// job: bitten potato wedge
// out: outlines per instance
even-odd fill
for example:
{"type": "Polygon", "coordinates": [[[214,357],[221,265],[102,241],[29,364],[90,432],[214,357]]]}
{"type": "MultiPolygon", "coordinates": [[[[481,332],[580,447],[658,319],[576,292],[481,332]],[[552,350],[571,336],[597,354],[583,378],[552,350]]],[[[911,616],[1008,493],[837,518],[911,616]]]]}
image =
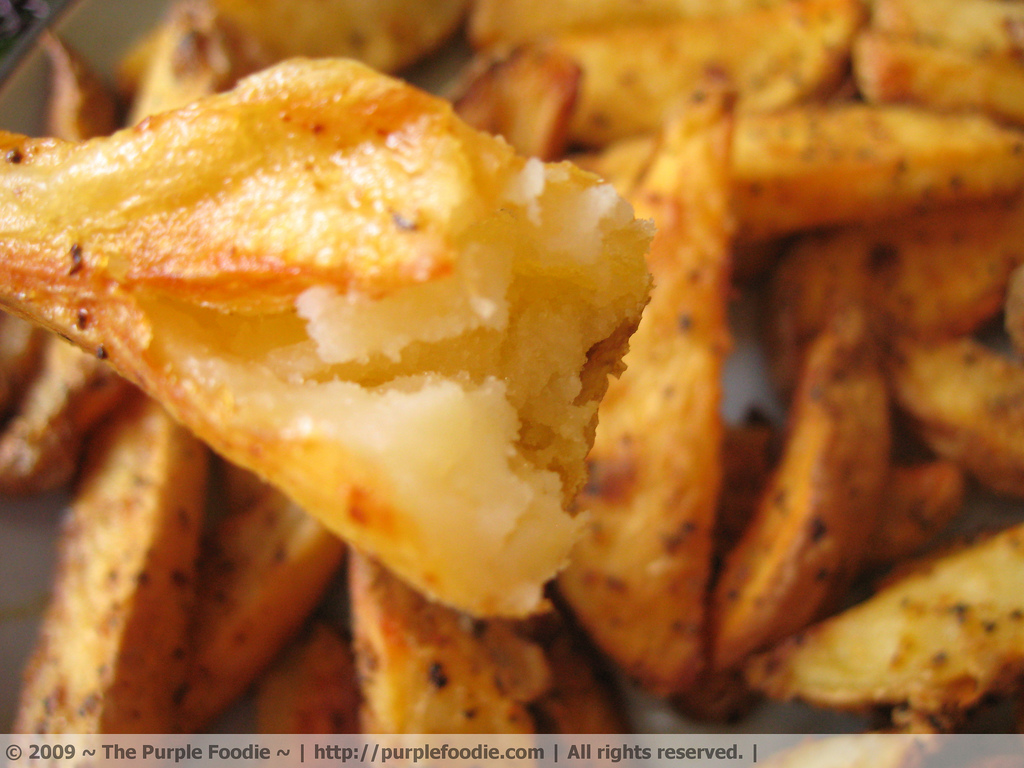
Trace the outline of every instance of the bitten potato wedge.
{"type": "Polygon", "coordinates": [[[577,620],[595,642],[630,677],[663,696],[689,685],[704,661],[705,594],[711,566],[712,534],[722,475],[721,377],[731,343],[726,310],[730,273],[729,142],[732,119],[725,98],[709,97],[667,125],[660,150],[632,197],[638,210],[660,225],[648,260],[656,286],[626,358],[627,371],[611,385],[602,406],[594,447],[588,459],[591,479],[576,503],[589,515],[589,527],[557,584],[577,620]]]}
{"type": "Polygon", "coordinates": [[[1024,7],[1017,3],[1000,0],[875,0],[872,13],[872,25],[886,32],[919,39],[932,44],[943,45],[976,54],[995,54],[1019,57],[1024,51],[1024,7]]]}
{"type": "Polygon", "coordinates": [[[105,363],[52,335],[42,340],[42,359],[36,377],[27,386],[16,413],[0,432],[0,493],[23,495],[52,489],[70,482],[77,471],[84,443],[89,432],[126,398],[132,387],[105,363]]]}
{"type": "Polygon", "coordinates": [[[353,552],[349,564],[350,595],[356,659],[363,704],[361,719],[363,732],[386,734],[482,733],[530,733],[536,730],[528,705],[544,693],[550,685],[550,671],[540,646],[522,636],[514,623],[500,619],[480,621],[428,600],[371,560],[353,552]]]}
{"type": "Polygon", "coordinates": [[[275,484],[334,531],[374,554],[429,595],[479,614],[524,615],[539,606],[543,584],[561,568],[580,526],[565,509],[583,482],[596,409],[649,294],[645,256],[651,230],[610,187],[567,163],[549,166],[517,156],[506,143],[465,126],[444,101],[351,61],[298,59],[246,78],[234,89],[108,137],[77,145],[5,134],[0,138],[0,303],[67,336],[104,359],[159,400],[217,452],[275,484]]]}
{"type": "Polygon", "coordinates": [[[774,110],[825,95],[838,86],[848,64],[853,37],[864,21],[863,5],[857,0],[791,0],[734,14],[674,22],[620,26],[564,33],[548,39],[544,44],[579,63],[583,72],[579,97],[570,131],[574,141],[597,147],[623,137],[657,130],[682,100],[704,91],[709,76],[738,94],[737,108],[744,111],[774,110]]]}
{"type": "Polygon", "coordinates": [[[468,34],[471,42],[478,47],[524,42],[564,31],[585,28],[602,28],[640,23],[660,23],[688,19],[732,14],[781,3],[786,0],[631,0],[627,2],[620,0],[477,0],[472,5],[468,23],[468,34]]]}
{"type": "Polygon", "coordinates": [[[852,301],[863,301],[880,320],[888,335],[901,334],[928,339],[950,338],[971,333],[998,314],[1003,305],[1010,273],[1024,258],[1019,244],[1024,237],[1024,197],[942,208],[916,215],[800,236],[783,257],[771,277],[770,306],[767,334],[772,376],[781,389],[791,389],[808,343],[822,327],[833,307],[852,301]]]}
{"type": "Polygon", "coordinates": [[[986,116],[941,114],[908,106],[844,103],[745,116],[736,124],[734,166],[738,237],[745,241],[765,240],[818,226],[875,221],[945,203],[959,203],[1011,195],[1024,188],[1024,132],[998,125],[986,116]]]}
{"type": "Polygon", "coordinates": [[[281,494],[271,491],[257,499],[254,505],[223,517],[204,542],[198,565],[199,583],[191,622],[186,678],[177,692],[176,726],[182,733],[197,732],[209,726],[211,722],[248,689],[251,684],[301,628],[341,565],[345,551],[342,541],[281,494]]]}
{"type": "Polygon", "coordinates": [[[132,101],[127,123],[133,124],[147,116],[182,107],[202,97],[228,89],[240,78],[270,63],[263,53],[249,40],[222,17],[207,0],[179,0],[170,6],[165,20],[147,45],[145,61],[132,84],[132,101]]]}
{"type": "Polygon", "coordinates": [[[85,468],[61,536],[58,568],[52,601],[43,620],[39,640],[26,669],[14,731],[38,733],[163,733],[172,731],[175,692],[183,681],[187,615],[194,587],[194,567],[200,534],[208,456],[205,447],[175,422],[155,403],[137,395],[110,420],[91,445],[85,468]]]}
{"type": "Polygon", "coordinates": [[[418,0],[377,0],[370,10],[362,0],[210,0],[222,17],[259,42],[272,62],[296,56],[355,58],[380,71],[395,72],[429,53],[455,33],[469,5],[469,0],[432,0],[428,4],[418,0]]]}
{"type": "Polygon", "coordinates": [[[941,343],[927,344],[905,339],[891,357],[889,372],[895,400],[916,422],[924,439],[935,453],[959,464],[984,485],[999,493],[1024,497],[1024,410],[1019,406],[1024,400],[1024,367],[969,338],[963,338],[941,343]]]}
{"type": "Polygon", "coordinates": [[[546,160],[557,160],[563,158],[568,141],[570,121],[576,101],[581,75],[580,67],[568,57],[537,47],[522,46],[501,57],[484,57],[475,64],[466,82],[460,86],[454,100],[455,111],[472,126],[503,137],[521,154],[546,160]]]}
{"type": "Polygon", "coordinates": [[[97,74],[93,72],[82,57],[54,34],[47,33],[42,36],[42,49],[46,54],[50,68],[50,89],[46,127],[46,134],[72,141],[78,141],[111,133],[117,128],[119,122],[117,101],[97,74]]]}
{"type": "Polygon", "coordinates": [[[954,725],[987,695],[1014,690],[1021,685],[1024,668],[1024,606],[1020,586],[1024,581],[1024,526],[1017,526],[942,556],[930,556],[922,564],[860,604],[803,631],[753,659],[747,667],[748,679],[757,687],[776,699],[798,698],[818,705],[861,710],[881,706],[905,707],[919,715],[954,725]]]}
{"type": "Polygon", "coordinates": [[[875,343],[863,312],[856,307],[842,308],[812,346],[792,404],[784,450],[753,518],[736,547],[727,556],[713,595],[713,663],[718,670],[736,666],[750,653],[790,635],[835,608],[834,604],[858,570],[874,528],[889,459],[889,401],[875,343]]]}
{"type": "Polygon", "coordinates": [[[859,90],[867,100],[877,103],[907,103],[941,111],[979,111],[996,119],[1020,125],[1024,123],[1024,65],[1018,55],[976,54],[877,32],[863,33],[854,44],[854,70],[859,90]]]}
{"type": "Polygon", "coordinates": [[[323,622],[315,622],[306,634],[293,644],[260,680],[256,700],[256,720],[258,733],[307,734],[325,733],[348,734],[359,733],[360,694],[356,676],[354,655],[349,641],[333,628],[323,622]]]}
{"type": "Polygon", "coordinates": [[[948,460],[939,459],[912,465],[895,465],[890,468],[886,482],[886,489],[871,544],[866,553],[865,567],[885,567],[900,563],[917,554],[928,544],[934,540],[962,510],[966,491],[964,473],[957,464],[948,460]]]}

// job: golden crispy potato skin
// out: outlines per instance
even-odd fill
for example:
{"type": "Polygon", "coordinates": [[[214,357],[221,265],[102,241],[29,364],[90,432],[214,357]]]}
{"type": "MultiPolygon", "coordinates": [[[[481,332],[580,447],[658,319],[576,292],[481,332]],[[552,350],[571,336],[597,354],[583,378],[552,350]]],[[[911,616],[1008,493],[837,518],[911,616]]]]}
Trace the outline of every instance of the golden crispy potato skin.
{"type": "Polygon", "coordinates": [[[128,401],[92,444],[62,537],[54,596],[43,622],[39,641],[26,670],[15,731],[38,733],[163,733],[172,730],[175,693],[183,680],[187,615],[194,587],[194,566],[200,536],[208,454],[204,446],[166,414],[158,404],[141,396],[128,401]]]}
{"type": "Polygon", "coordinates": [[[997,492],[1019,497],[1024,496],[1024,413],[1019,406],[1024,394],[1024,368],[1018,362],[1005,358],[972,339],[965,338],[932,344],[905,340],[891,357],[889,372],[896,402],[912,417],[925,440],[937,454],[956,462],[982,483],[997,492]]]}
{"type": "Polygon", "coordinates": [[[877,352],[863,313],[851,308],[840,312],[815,342],[807,360],[794,401],[789,430],[782,457],[763,494],[755,515],[736,547],[727,556],[713,596],[714,625],[713,654],[715,667],[724,669],[742,662],[746,655],[795,632],[827,611],[855,574],[872,533],[889,460],[889,400],[877,352]]]}
{"type": "Polygon", "coordinates": [[[246,79],[234,90],[155,117],[106,139],[74,144],[0,134],[0,303],[53,328],[98,355],[162,402],[222,455],[270,480],[336,532],[374,553],[418,587],[451,604],[482,614],[524,614],[539,605],[541,586],[562,567],[579,525],[563,508],[582,483],[598,403],[646,301],[650,280],[643,257],[651,234],[610,186],[568,164],[548,165],[516,156],[506,143],[466,127],[445,102],[349,60],[293,60],[246,79]]]}
{"type": "Polygon", "coordinates": [[[626,359],[627,371],[611,385],[602,407],[595,445],[589,457],[592,478],[577,503],[590,514],[591,524],[558,584],[575,615],[597,643],[629,675],[662,696],[687,686],[703,664],[705,591],[710,570],[712,529],[721,481],[721,374],[731,344],[726,315],[732,222],[728,199],[728,152],[732,118],[720,98],[711,98],[666,127],[663,148],[633,195],[639,210],[649,211],[659,226],[649,261],[657,285],[626,359]]]}
{"type": "Polygon", "coordinates": [[[501,619],[477,622],[447,607],[426,600],[378,564],[356,553],[350,557],[349,578],[357,668],[362,690],[362,732],[383,734],[482,733],[532,733],[536,728],[528,706],[550,686],[550,671],[541,647],[521,635],[517,624],[501,619]]]}
{"type": "Polygon", "coordinates": [[[1024,528],[1018,525],[980,542],[940,556],[932,555],[864,602],[802,632],[752,660],[747,669],[748,679],[759,689],[779,699],[798,698],[821,705],[860,710],[874,706],[899,706],[950,726],[989,694],[1015,687],[1024,668],[1024,608],[1020,588],[1024,574],[1024,528]]]}

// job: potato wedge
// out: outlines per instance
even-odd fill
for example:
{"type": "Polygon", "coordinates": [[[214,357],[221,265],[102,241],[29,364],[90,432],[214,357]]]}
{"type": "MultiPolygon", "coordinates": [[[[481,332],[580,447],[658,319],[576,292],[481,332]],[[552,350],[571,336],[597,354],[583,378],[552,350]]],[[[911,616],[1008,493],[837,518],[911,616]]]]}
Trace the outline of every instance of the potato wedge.
{"type": "Polygon", "coordinates": [[[6,417],[10,411],[18,405],[26,388],[39,371],[43,352],[48,334],[42,329],[22,319],[0,311],[0,418],[6,417]]]}
{"type": "Polygon", "coordinates": [[[1018,354],[1024,355],[1024,265],[1015,268],[1010,278],[1007,288],[1004,312],[1004,326],[1014,348],[1018,354]]]}
{"type": "Polygon", "coordinates": [[[580,67],[570,58],[541,48],[523,46],[497,59],[486,57],[478,62],[467,82],[461,85],[454,99],[455,110],[469,125],[503,137],[521,154],[546,160],[557,160],[563,158],[568,141],[569,124],[576,101],[581,74],[580,67]]]}
{"type": "Polygon", "coordinates": [[[269,59],[249,40],[221,16],[212,5],[204,0],[179,0],[170,6],[167,17],[146,49],[146,60],[136,77],[128,120],[132,125],[147,116],[182,107],[202,97],[228,89],[240,78],[270,63],[269,59]]]}
{"type": "Polygon", "coordinates": [[[877,32],[861,34],[854,46],[854,70],[860,92],[872,103],[909,103],[941,111],[979,111],[996,119],[1020,125],[1024,123],[1024,67],[1019,57],[991,54],[974,54],[877,32]]]}
{"type": "Polygon", "coordinates": [[[889,401],[874,342],[863,313],[853,307],[841,310],[812,346],[793,402],[783,454],[753,518],[736,547],[727,556],[713,595],[713,664],[718,670],[736,666],[750,653],[790,635],[830,611],[860,567],[873,530],[889,462],[889,401]]]}
{"type": "Polygon", "coordinates": [[[1024,610],[1020,586],[1024,581],[1024,526],[1018,526],[941,557],[932,557],[864,602],[802,632],[752,660],[747,669],[750,682],[776,699],[800,699],[820,705],[850,709],[900,705],[920,715],[954,724],[986,696],[1019,688],[1024,670],[1024,610]]]}
{"type": "Polygon", "coordinates": [[[550,676],[550,685],[529,707],[538,732],[568,734],[606,734],[631,732],[625,707],[609,668],[605,661],[577,630],[554,612],[529,621],[528,636],[543,649],[550,676]]]}
{"type": "Polygon", "coordinates": [[[50,89],[46,130],[48,135],[74,141],[79,141],[113,132],[119,126],[118,105],[114,96],[96,73],[92,71],[82,57],[54,34],[47,33],[42,36],[42,48],[46,55],[50,66],[50,89]]]}
{"type": "Polygon", "coordinates": [[[807,107],[768,114],[746,115],[736,123],[734,166],[738,237],[745,241],[765,240],[817,226],[882,220],[944,203],[958,203],[1011,195],[1024,188],[1024,132],[1000,126],[982,115],[946,115],[899,105],[878,106],[848,103],[823,107],[807,107]]]}
{"type": "Polygon", "coordinates": [[[928,339],[949,338],[970,333],[998,314],[1003,304],[1010,273],[1024,257],[1019,245],[1024,235],[1024,196],[1003,202],[994,201],[950,207],[870,225],[860,225],[800,237],[781,260],[772,277],[769,320],[767,326],[772,374],[776,383],[785,390],[791,389],[808,343],[822,327],[833,307],[848,301],[864,301],[891,335],[897,333],[928,339]]]}
{"type": "Polygon", "coordinates": [[[209,726],[211,722],[248,689],[251,684],[301,628],[341,565],[345,550],[342,541],[278,492],[271,492],[259,498],[253,506],[223,517],[204,542],[198,565],[199,583],[191,625],[186,678],[177,692],[176,725],[181,733],[197,732],[209,726]]]}
{"type": "Polygon", "coordinates": [[[860,0],[788,0],[782,3],[730,15],[674,22],[613,27],[564,33],[545,42],[559,53],[578,62],[583,71],[580,94],[571,129],[573,140],[597,147],[623,137],[657,130],[681,101],[705,90],[709,76],[738,94],[737,108],[746,111],[773,110],[827,94],[841,82],[855,34],[865,18],[860,0]]]}
{"type": "Polygon", "coordinates": [[[164,733],[172,730],[173,697],[183,678],[187,615],[194,587],[193,572],[200,532],[205,487],[206,449],[153,402],[138,396],[122,407],[93,442],[62,536],[54,596],[43,621],[39,642],[26,669],[14,731],[40,733],[164,733]]]}
{"type": "Polygon", "coordinates": [[[577,502],[589,515],[589,529],[557,583],[577,620],[595,642],[627,675],[662,696],[687,686],[704,663],[704,595],[710,571],[712,531],[721,482],[721,374],[731,343],[726,312],[730,270],[729,147],[731,120],[725,100],[713,96],[667,125],[661,149],[633,196],[639,212],[651,215],[660,226],[648,261],[657,284],[626,359],[627,371],[611,385],[602,406],[595,444],[588,460],[592,477],[577,502]]]}
{"type": "Polygon", "coordinates": [[[357,59],[380,71],[395,72],[430,52],[454,34],[462,20],[469,4],[468,0],[432,0],[428,4],[417,0],[376,0],[371,9],[361,0],[212,0],[213,5],[223,17],[260,43],[272,62],[296,56],[321,57],[345,57],[357,59]]]}
{"type": "Polygon", "coordinates": [[[259,682],[256,703],[257,732],[281,734],[311,734],[324,733],[347,734],[359,733],[360,694],[356,678],[354,655],[349,641],[327,624],[318,621],[312,625],[307,634],[290,647],[259,682]]]}
{"type": "Polygon", "coordinates": [[[952,461],[939,459],[933,461],[911,465],[897,465],[890,468],[886,484],[885,496],[872,539],[866,554],[865,567],[887,567],[901,562],[917,554],[939,534],[962,511],[966,485],[963,471],[952,461]]]}
{"type": "Polygon", "coordinates": [[[43,341],[43,356],[37,376],[27,387],[16,413],[0,432],[0,494],[24,495],[53,489],[69,482],[76,473],[85,439],[90,430],[126,398],[132,387],[103,362],[54,336],[48,335],[43,341]]]}
{"type": "Polygon", "coordinates": [[[572,166],[518,158],[504,142],[466,127],[443,101],[349,60],[294,60],[245,79],[237,88],[105,139],[74,145],[4,134],[0,150],[0,302],[95,351],[155,397],[226,458],[268,479],[339,534],[372,552],[430,595],[480,614],[524,614],[538,607],[542,585],[561,567],[580,526],[564,509],[583,482],[596,408],[648,296],[649,278],[643,256],[651,233],[611,187],[572,166]]]}
{"type": "Polygon", "coordinates": [[[728,15],[777,4],[785,0],[634,0],[630,2],[619,0],[477,0],[472,5],[468,23],[468,36],[477,48],[525,42],[563,31],[587,28],[603,28],[640,23],[661,23],[693,18],[728,15]]]}
{"type": "Polygon", "coordinates": [[[965,338],[931,345],[906,339],[892,356],[889,372],[895,400],[916,422],[924,439],[935,453],[957,463],[984,485],[999,493],[1024,497],[1024,411],[1018,406],[1024,399],[1024,366],[1007,359],[975,341],[965,338]]]}
{"type": "Polygon", "coordinates": [[[367,733],[398,734],[470,733],[532,733],[536,728],[527,706],[545,692],[550,684],[550,673],[541,647],[520,635],[515,623],[500,619],[478,622],[452,609],[428,601],[373,561],[353,552],[349,565],[350,593],[356,660],[362,694],[362,730],[367,733]]]}
{"type": "Polygon", "coordinates": [[[952,47],[973,54],[998,54],[1019,58],[1024,51],[1024,9],[1018,3],[999,0],[875,0],[872,12],[872,24],[882,31],[918,39],[924,42],[952,47]]]}

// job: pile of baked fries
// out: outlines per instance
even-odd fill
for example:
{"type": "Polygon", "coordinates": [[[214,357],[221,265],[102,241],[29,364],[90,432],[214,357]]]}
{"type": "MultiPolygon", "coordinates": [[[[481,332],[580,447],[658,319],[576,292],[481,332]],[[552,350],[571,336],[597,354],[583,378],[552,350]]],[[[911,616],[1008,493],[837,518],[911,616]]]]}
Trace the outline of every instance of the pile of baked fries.
{"type": "Polygon", "coordinates": [[[206,729],[250,690],[263,732],[625,732],[621,681],[641,687],[690,718],[736,722],[765,697],[864,714],[866,727],[904,732],[954,732],[991,701],[1024,702],[1024,524],[1019,517],[967,540],[944,535],[974,492],[1024,500],[1024,2],[1005,0],[395,0],[370,5],[342,0],[177,0],[162,23],[124,58],[115,90],[55,36],[44,43],[52,68],[49,135],[79,143],[233,87],[242,78],[289,57],[353,57],[400,75],[444,47],[465,52],[446,96],[470,126],[502,136],[523,156],[572,161],[609,181],[657,229],[647,259],[654,287],[620,374],[602,399],[585,486],[571,502],[584,530],[539,613],[524,617],[473,615],[431,600],[332,533],[285,495],[212,451],[103,361],[12,315],[0,318],[0,492],[27,495],[73,482],[54,593],[26,673],[14,730],[32,732],[190,732],[206,729]],[[756,417],[731,425],[722,419],[724,372],[732,347],[729,304],[755,301],[773,385],[787,405],[784,425],[756,417]]]}

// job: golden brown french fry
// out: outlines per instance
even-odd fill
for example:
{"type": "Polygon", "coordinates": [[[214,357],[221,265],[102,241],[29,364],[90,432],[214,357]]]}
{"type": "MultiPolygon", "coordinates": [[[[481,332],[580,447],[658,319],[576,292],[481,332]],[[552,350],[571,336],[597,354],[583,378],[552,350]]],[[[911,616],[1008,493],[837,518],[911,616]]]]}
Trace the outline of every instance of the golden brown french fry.
{"type": "Polygon", "coordinates": [[[53,599],[42,624],[40,639],[26,670],[15,728],[16,732],[61,733],[164,733],[172,730],[173,698],[183,679],[187,614],[194,588],[194,566],[200,533],[205,490],[206,449],[154,403],[138,395],[124,405],[92,443],[60,544],[60,558],[53,599]]]}
{"type": "Polygon", "coordinates": [[[596,409],[647,298],[649,278],[643,257],[651,230],[608,185],[566,163],[551,166],[516,156],[506,143],[470,128],[453,115],[450,104],[352,61],[299,59],[254,74],[234,89],[103,139],[74,144],[0,134],[0,302],[92,349],[155,397],[222,455],[274,483],[341,535],[372,552],[429,594],[477,613],[523,615],[538,607],[543,586],[563,564],[580,525],[565,509],[583,482],[596,409]]]}
{"type": "Polygon", "coordinates": [[[182,732],[196,732],[206,727],[242,694],[300,629],[340,567],[345,551],[341,540],[276,491],[260,497],[253,506],[228,515],[218,523],[203,546],[198,566],[199,578],[185,681],[178,693],[177,726],[182,732]]]}
{"type": "Polygon", "coordinates": [[[559,34],[545,42],[555,50],[577,61],[584,72],[571,130],[572,139],[596,147],[622,137],[657,130],[681,101],[705,90],[709,76],[738,94],[738,108],[745,111],[773,110],[828,94],[841,82],[855,34],[865,18],[860,0],[790,0],[730,15],[675,22],[612,27],[559,34]]]}
{"type": "Polygon", "coordinates": [[[629,676],[663,696],[687,686],[704,663],[705,591],[710,570],[712,531],[721,482],[721,373],[730,345],[726,308],[729,289],[731,217],[729,202],[728,154],[731,119],[723,99],[714,96],[686,111],[666,128],[661,149],[633,196],[638,211],[660,224],[648,262],[656,285],[626,359],[627,369],[610,387],[602,405],[594,447],[588,459],[592,478],[577,502],[590,516],[589,528],[558,584],[576,619],[594,641],[629,676]]]}
{"type": "Polygon", "coordinates": [[[859,569],[873,529],[889,461],[889,400],[874,343],[863,313],[855,308],[843,308],[812,345],[793,403],[783,454],[751,522],[738,544],[727,556],[713,595],[713,663],[718,670],[736,666],[750,653],[790,635],[833,608],[859,569]]]}
{"type": "Polygon", "coordinates": [[[0,432],[0,492],[17,495],[34,493],[55,488],[70,481],[76,473],[86,434],[127,397],[131,386],[103,362],[54,336],[50,335],[42,341],[44,347],[38,375],[28,385],[21,400],[18,411],[0,432]]]}
{"type": "Polygon", "coordinates": [[[640,23],[661,23],[693,18],[728,15],[778,4],[784,0],[645,0],[626,2],[619,0],[477,0],[472,4],[468,24],[468,36],[476,47],[488,47],[500,44],[521,43],[556,33],[575,29],[608,27],[640,23]]]}
{"type": "Polygon", "coordinates": [[[1015,268],[1009,280],[1007,288],[1004,312],[1004,325],[1011,342],[1018,353],[1024,355],[1024,265],[1015,268]]]}
{"type": "Polygon", "coordinates": [[[569,123],[576,100],[581,73],[578,64],[557,52],[537,47],[522,46],[497,59],[486,57],[480,60],[468,81],[462,85],[454,101],[456,112],[472,126],[503,137],[521,154],[546,160],[557,160],[563,157],[568,140],[569,123]]]}
{"type": "Polygon", "coordinates": [[[802,236],[781,260],[772,277],[770,317],[767,324],[772,375],[779,386],[788,391],[794,381],[808,343],[820,329],[834,306],[850,301],[864,301],[890,334],[898,333],[924,338],[947,338],[970,333],[997,314],[1003,304],[1009,273],[1024,257],[1018,243],[1024,238],[1024,196],[1014,199],[940,208],[917,215],[802,236]]]}
{"type": "Polygon", "coordinates": [[[987,696],[1016,688],[1024,668],[1024,606],[1020,586],[1024,581],[1024,526],[1018,526],[944,556],[933,556],[865,601],[786,640],[767,652],[754,658],[748,666],[748,679],[770,696],[781,699],[797,698],[823,706],[851,709],[898,705],[925,717],[953,725],[987,696]]]}
{"type": "Polygon", "coordinates": [[[529,637],[543,649],[550,676],[550,685],[529,707],[539,732],[570,734],[598,734],[629,733],[630,729],[623,701],[616,688],[607,664],[586,641],[584,637],[557,614],[549,614],[530,621],[529,637]]]}
{"type": "Polygon", "coordinates": [[[880,513],[866,556],[865,567],[880,567],[891,566],[917,554],[943,530],[963,508],[965,485],[963,471],[952,461],[941,459],[913,465],[897,465],[890,468],[880,513]]]}
{"type": "Polygon", "coordinates": [[[380,71],[395,72],[433,50],[455,33],[469,5],[468,0],[432,0],[428,4],[418,0],[376,0],[371,9],[361,0],[210,0],[223,17],[260,43],[272,62],[296,56],[321,57],[347,57],[357,59],[380,71]]]}
{"type": "Polygon", "coordinates": [[[504,620],[476,621],[454,610],[429,601],[367,557],[352,553],[349,565],[350,593],[356,660],[363,701],[361,721],[363,732],[391,734],[472,733],[531,733],[536,728],[528,706],[550,686],[550,673],[541,648],[521,635],[515,624],[504,620]]]}
{"type": "Polygon", "coordinates": [[[240,33],[217,12],[213,5],[205,0],[179,0],[170,7],[166,18],[145,50],[145,60],[133,83],[131,108],[128,119],[129,124],[135,124],[144,117],[184,106],[202,97],[228,89],[240,78],[270,63],[268,59],[253,42],[240,33]]]}
{"type": "Polygon", "coordinates": [[[916,422],[924,439],[935,453],[959,464],[983,484],[997,492],[1024,497],[1024,411],[1018,406],[1024,399],[1024,367],[969,338],[933,344],[904,340],[892,356],[889,372],[895,400],[916,422]]]}
{"type": "Polygon", "coordinates": [[[299,733],[306,734],[326,733],[345,734],[359,733],[359,715],[360,699],[351,644],[337,630],[322,622],[316,622],[302,638],[292,645],[259,682],[256,703],[257,732],[285,734],[299,733]]]}
{"type": "Polygon", "coordinates": [[[854,70],[860,91],[868,101],[879,103],[909,103],[941,111],[979,111],[1001,121],[1024,125],[1024,67],[1018,57],[992,54],[974,54],[878,32],[870,32],[861,34],[854,46],[854,70]]]}
{"type": "Polygon", "coordinates": [[[4,418],[20,402],[22,395],[29,383],[38,373],[47,336],[45,331],[22,319],[0,311],[0,418],[4,418]]]}
{"type": "Polygon", "coordinates": [[[1024,50],[1024,9],[1018,3],[999,0],[874,0],[872,12],[872,25],[883,31],[921,40],[925,42],[957,48],[969,53],[1006,55],[1018,58],[1024,50]]]}
{"type": "Polygon", "coordinates": [[[1024,188],[1024,132],[999,126],[982,115],[946,115],[900,105],[845,104],[784,110],[775,113],[748,115],[737,121],[734,152],[735,195],[740,238],[747,241],[768,239],[819,226],[890,218],[944,203],[958,203],[1010,195],[1024,188]]]}
{"type": "Polygon", "coordinates": [[[762,763],[767,768],[852,768],[918,768],[931,747],[923,736],[912,737],[903,735],[866,733],[823,737],[816,739],[809,739],[796,746],[773,756],[762,763]]]}
{"type": "Polygon", "coordinates": [[[68,140],[77,141],[111,133],[118,127],[118,106],[114,97],[97,74],[91,70],[83,58],[54,34],[47,33],[42,36],[42,49],[46,53],[50,68],[50,89],[46,130],[48,135],[68,140]]]}

